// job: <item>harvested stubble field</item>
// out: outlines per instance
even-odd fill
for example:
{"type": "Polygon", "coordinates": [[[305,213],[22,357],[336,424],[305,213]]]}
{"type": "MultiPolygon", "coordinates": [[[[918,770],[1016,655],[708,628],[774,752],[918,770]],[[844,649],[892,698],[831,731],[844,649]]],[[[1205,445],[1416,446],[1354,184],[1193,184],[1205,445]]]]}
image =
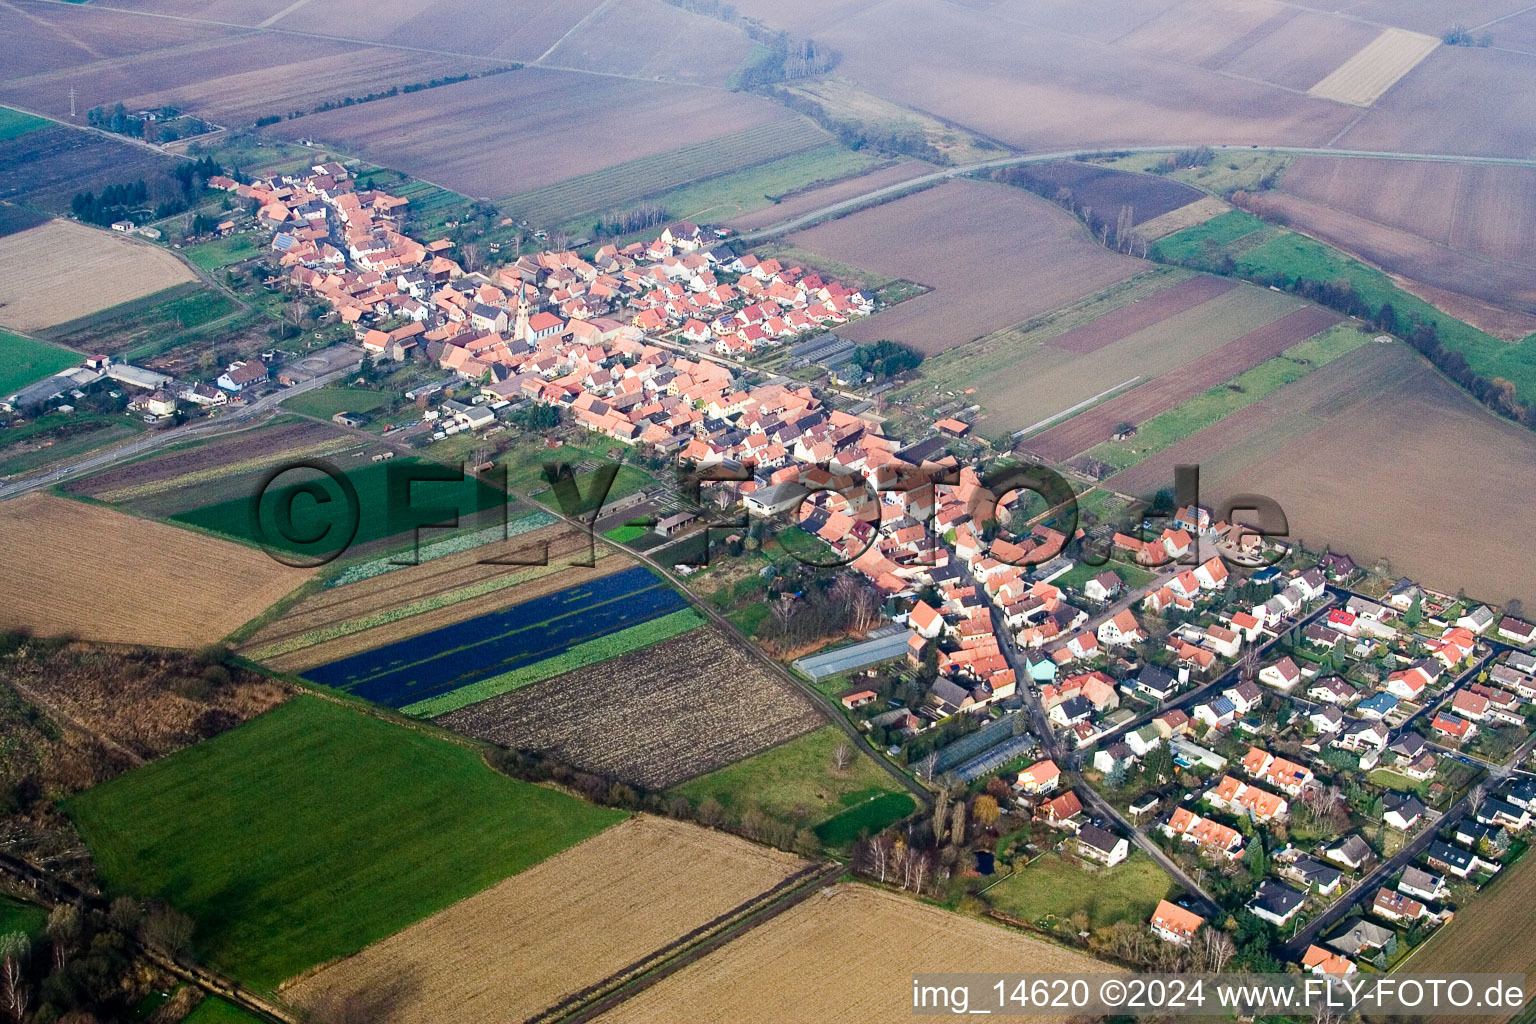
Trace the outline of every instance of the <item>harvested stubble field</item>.
{"type": "Polygon", "coordinates": [[[269,130],[286,138],[313,137],[470,196],[502,198],[618,164],[717,138],[792,116],[787,110],[765,99],[726,91],[528,67],[516,72],[399,96],[319,114],[274,126],[269,130]],[[517,111],[516,130],[487,134],[488,126],[504,124],[508,111],[517,111]]]}
{"type": "Polygon", "coordinates": [[[1117,424],[1127,422],[1134,425],[1171,408],[1190,397],[1231,378],[1338,323],[1343,317],[1321,307],[1306,306],[1251,332],[1194,361],[1120,395],[1024,441],[1023,449],[1045,460],[1059,463],[1113,436],[1117,424]]]}
{"type": "Polygon", "coordinates": [[[839,331],[857,341],[893,339],[931,354],[971,341],[1006,325],[1019,322],[1134,275],[1146,265],[1097,246],[1069,213],[1021,190],[989,182],[954,181],[791,235],[793,246],[891,278],[901,278],[927,285],[933,290],[839,331]]]}
{"type": "Polygon", "coordinates": [[[191,648],[217,641],[303,583],[310,573],[282,565],[259,551],[134,517],[110,509],[42,494],[33,494],[0,504],[0,544],[7,552],[8,585],[0,595],[0,628],[24,628],[41,635],[67,634],[98,641],[191,648]]]}
{"type": "Polygon", "coordinates": [[[590,542],[584,534],[561,524],[536,530],[518,537],[309,594],[255,632],[241,648],[242,652],[278,671],[299,673],[370,649],[418,635],[629,568],[635,563],[600,544],[594,568],[571,564],[586,557],[590,542]],[[549,565],[523,567],[481,564],[483,560],[500,557],[534,558],[547,542],[549,565]]]}
{"type": "Polygon", "coordinates": [[[606,662],[561,675],[444,715],[435,721],[448,728],[510,747],[546,750],[578,767],[658,790],[756,753],[824,724],[821,715],[796,691],[769,674],[714,626],[707,626],[606,662]]]}
{"type": "Polygon", "coordinates": [[[1110,972],[1115,968],[1091,957],[903,897],[857,884],[844,884],[829,888],[768,921],[598,1018],[606,1024],[710,1024],[722,1020],[772,1020],[781,1024],[862,1024],[911,1020],[911,975],[920,972],[1110,972]]]}
{"type": "MultiPolygon", "coordinates": [[[[1466,973],[1512,974],[1528,972],[1536,949],[1536,915],[1531,908],[1536,907],[1536,858],[1527,855],[1514,867],[1503,871],[1485,892],[1456,912],[1454,920],[1439,929],[1410,961],[1413,972],[1453,974],[1466,973]]],[[[1446,1014],[1427,1018],[1435,1024],[1487,1024],[1498,1019],[1484,1016],[1457,1016],[1446,1014]]]]}
{"type": "Polygon", "coordinates": [[[1201,359],[1250,332],[1273,323],[1301,306],[1295,297],[1244,285],[1092,352],[1078,355],[1044,345],[1014,365],[1002,365],[986,378],[973,382],[986,412],[985,429],[990,437],[1027,427],[1097,395],[1136,376],[1151,380],[1201,359]]]}
{"type": "Polygon", "coordinates": [[[1441,42],[1435,37],[1396,28],[1387,28],[1375,39],[1308,90],[1310,95],[1367,108],[1432,53],[1441,42]]]}
{"type": "Polygon", "coordinates": [[[1155,241],[1181,230],[1201,224],[1231,209],[1224,201],[1213,196],[1206,197],[1138,225],[1137,234],[1148,241],[1155,241]]]}
{"type": "Polygon", "coordinates": [[[286,988],[284,995],[302,1006],[322,995],[369,998],[395,990],[398,997],[376,1002],[375,1024],[438,1024],[443,1021],[526,1020],[587,987],[617,974],[776,886],[809,865],[798,858],[690,824],[638,816],[286,988]]]}
{"type": "Polygon", "coordinates": [[[20,331],[34,331],[59,324],[196,279],[190,270],[170,252],[147,243],[132,241],[120,234],[69,221],[56,220],[0,239],[0,323],[20,331]]]}
{"type": "Polygon", "coordinates": [[[1389,557],[1393,573],[1410,575],[1430,586],[1453,591],[1460,586],[1489,600],[1536,599],[1536,557],[1509,538],[1536,527],[1536,488],[1528,468],[1536,462],[1536,436],[1490,414],[1403,344],[1368,344],[1108,480],[1106,485],[1127,494],[1148,494],[1171,481],[1175,463],[1200,464],[1202,492],[1218,505],[1228,494],[1263,492],[1278,501],[1288,516],[1291,537],[1349,553],[1364,565],[1389,557]]]}

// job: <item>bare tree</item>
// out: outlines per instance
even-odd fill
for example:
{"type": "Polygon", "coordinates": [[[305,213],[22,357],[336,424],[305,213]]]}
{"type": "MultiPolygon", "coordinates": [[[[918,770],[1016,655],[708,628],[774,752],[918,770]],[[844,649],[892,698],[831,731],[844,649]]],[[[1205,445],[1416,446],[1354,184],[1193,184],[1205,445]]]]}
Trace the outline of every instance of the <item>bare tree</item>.
{"type": "Polygon", "coordinates": [[[834,770],[839,774],[844,773],[849,769],[853,761],[854,753],[851,746],[845,741],[840,741],[833,750],[832,761],[834,770]]]}
{"type": "Polygon", "coordinates": [[[10,933],[0,937],[0,1001],[15,1024],[24,1024],[26,1013],[30,1000],[30,995],[25,985],[24,969],[26,960],[30,954],[30,941],[24,933],[10,933]]]}
{"type": "Polygon", "coordinates": [[[1235,944],[1231,937],[1224,931],[1208,926],[1202,930],[1205,965],[1207,970],[1218,973],[1224,971],[1236,954],[1235,944]]]}
{"type": "Polygon", "coordinates": [[[966,806],[962,800],[955,804],[952,814],[950,828],[952,839],[956,844],[963,844],[966,837],[966,806]]]}
{"type": "Polygon", "coordinates": [[[143,940],[147,943],[176,959],[190,951],[194,925],[191,918],[164,905],[160,905],[151,910],[144,920],[142,927],[143,940]]]}
{"type": "Polygon", "coordinates": [[[62,968],[69,957],[74,951],[80,938],[81,927],[78,908],[71,904],[60,904],[50,912],[45,932],[52,948],[55,969],[62,968]]]}
{"type": "Polygon", "coordinates": [[[944,841],[948,820],[950,792],[947,788],[940,788],[936,794],[931,824],[935,842],[940,843],[944,841]]]}

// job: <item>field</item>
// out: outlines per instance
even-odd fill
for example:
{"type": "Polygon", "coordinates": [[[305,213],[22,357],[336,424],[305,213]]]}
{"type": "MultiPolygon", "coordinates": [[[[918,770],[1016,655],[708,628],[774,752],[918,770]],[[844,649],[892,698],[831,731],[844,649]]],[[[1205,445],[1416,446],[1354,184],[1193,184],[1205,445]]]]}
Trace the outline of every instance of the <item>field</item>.
{"type": "MultiPolygon", "coordinates": [[[[500,207],[506,215],[551,227],[581,215],[621,210],[640,199],[665,193],[688,183],[713,178],[807,150],[819,149],[829,144],[830,136],[806,118],[793,118],[760,124],[729,135],[620,163],[510,196],[500,207]]],[[[679,201],[667,199],[669,214],[679,201]]],[[[674,215],[686,214],[680,205],[674,215]]]]}
{"type": "Polygon", "coordinates": [[[1208,197],[1200,190],[1164,176],[1126,172],[1084,162],[1060,161],[1015,166],[994,172],[995,179],[1020,186],[1048,199],[1069,198],[1078,210],[1087,206],[1104,218],[1126,206],[1131,206],[1133,227],[1163,216],[1208,197]]]}
{"type": "Polygon", "coordinates": [[[986,414],[981,426],[988,436],[996,437],[1028,427],[1092,399],[1107,390],[1177,374],[1246,335],[1278,321],[1301,306],[1293,297],[1244,285],[1085,355],[1034,344],[1031,338],[1004,338],[988,356],[992,371],[967,383],[975,387],[986,414]]]}
{"type": "MultiPolygon", "coordinates": [[[[311,470],[295,470],[283,476],[283,483],[263,493],[256,490],[264,481],[257,477],[242,483],[233,476],[217,478],[205,486],[209,500],[167,516],[173,521],[246,543],[257,543],[262,536],[251,516],[251,499],[256,493],[262,493],[261,523],[272,548],[305,558],[335,552],[344,541],[345,520],[331,512],[319,497],[295,500],[305,488],[319,487],[329,503],[342,503],[346,498],[336,482],[311,470]],[[275,517],[284,507],[292,514],[292,529],[277,529],[275,517]]],[[[403,481],[417,470],[435,472],[447,468],[412,457],[405,457],[382,463],[368,463],[343,473],[356,490],[359,508],[352,550],[372,542],[398,536],[409,540],[415,516],[430,511],[440,513],[427,521],[443,521],[456,512],[465,521],[475,514],[499,508],[507,499],[500,490],[478,477],[411,484],[408,489],[403,481]]],[[[201,487],[184,496],[195,500],[201,487]]]]}
{"type": "Polygon", "coordinates": [[[1142,223],[1138,226],[1137,235],[1149,241],[1154,241],[1179,231],[1204,223],[1228,210],[1228,204],[1213,196],[1207,196],[1196,201],[1142,223]]]}
{"type": "MultiPolygon", "coordinates": [[[[532,60],[554,45],[569,29],[599,6],[597,0],[579,0],[553,8],[533,0],[504,0],[492,10],[477,0],[457,0],[447,6],[427,0],[401,0],[382,10],[370,0],[331,0],[322,4],[293,8],[291,4],[278,7],[283,16],[274,23],[286,33],[356,36],[373,42],[520,60],[532,60]]],[[[168,0],[148,0],[160,6],[168,0]]]]}
{"type": "Polygon", "coordinates": [[[1070,214],[1020,190],[986,182],[954,181],[792,235],[788,241],[798,248],[889,277],[906,279],[929,286],[933,290],[838,332],[860,342],[890,338],[931,354],[974,340],[998,328],[1019,322],[1133,275],[1143,264],[1097,247],[1070,214]]]}
{"type": "Polygon", "coordinates": [[[223,238],[216,239],[186,248],[184,252],[187,259],[203,271],[213,271],[260,255],[268,251],[269,246],[266,240],[254,232],[239,232],[223,238]]]}
{"type": "Polygon", "coordinates": [[[7,108],[0,107],[0,139],[9,139],[45,127],[49,124],[46,120],[18,111],[7,108]]]}
{"type": "Polygon", "coordinates": [[[95,857],[109,891],[162,896],[197,921],[197,954],[251,984],[270,987],[316,964],[350,954],[591,836],[622,818],[621,813],[593,807],[553,790],[516,782],[490,771],[476,752],[315,698],[301,696],[238,729],[91,789],[65,804],[95,857]]]}
{"type": "Polygon", "coordinates": [[[306,415],[328,419],[341,412],[369,413],[390,403],[391,394],[362,388],[326,387],[306,392],[289,399],[283,403],[284,408],[306,415]]]}
{"type": "MultiPolygon", "coordinates": [[[[1524,156],[1536,149],[1536,97],[1523,90],[1502,93],[1504,82],[1527,80],[1536,70],[1536,55],[1493,48],[1441,46],[1391,90],[1333,144],[1340,148],[1428,153],[1524,156]]],[[[1443,25],[1430,31],[1444,31],[1443,25]]]]}
{"type": "MultiPolygon", "coordinates": [[[[762,217],[774,222],[782,217],[775,201],[784,194],[796,198],[819,193],[822,186],[837,188],[829,183],[866,182],[868,169],[887,165],[876,156],[865,152],[854,152],[832,142],[672,189],[651,199],[665,208],[669,217],[677,217],[704,224],[731,223],[762,217]]],[[[565,226],[567,231],[591,231],[586,218],[577,218],[565,226]]],[[[655,228],[636,233],[636,237],[653,237],[655,228]]],[[[874,185],[861,184],[855,191],[874,185]]]]}
{"type": "Polygon", "coordinates": [[[42,635],[66,634],[109,642],[191,647],[215,642],[301,584],[309,573],[281,565],[263,553],[96,506],[35,493],[0,504],[0,538],[7,552],[9,586],[0,597],[0,628],[25,628],[42,635]]]}
{"type": "Polygon", "coordinates": [[[801,695],[771,675],[713,626],[697,629],[611,660],[551,678],[458,710],[437,719],[439,725],[509,747],[550,751],[563,761],[592,772],[658,790],[747,757],[822,724],[823,719],[801,695]]]}
{"type": "Polygon", "coordinates": [[[144,243],[131,242],[122,235],[66,221],[57,220],[0,239],[0,320],[13,329],[29,332],[63,323],[196,278],[172,253],[144,243]]]}
{"type": "Polygon", "coordinates": [[[618,974],[787,880],[808,865],[794,857],[698,826],[642,816],[624,822],[289,987],[284,995],[302,1007],[321,993],[377,999],[386,992],[387,1005],[376,1005],[377,1020],[400,1024],[434,1024],[446,1020],[526,1020],[591,985],[618,974]]]}
{"type": "Polygon", "coordinates": [[[1340,315],[1316,306],[1306,306],[1252,331],[1187,364],[1098,405],[1089,410],[1025,440],[1024,449],[1048,461],[1058,463],[1112,436],[1118,423],[1136,424],[1170,409],[1187,399],[1231,378],[1341,321],[1340,315]]]}
{"type": "Polygon", "coordinates": [[[350,563],[269,620],[256,625],[244,639],[243,653],[277,671],[299,672],[352,655],[616,572],[633,564],[606,545],[596,546],[597,563],[591,567],[575,564],[587,560],[592,548],[586,535],[565,525],[553,525],[547,513],[511,517],[505,528],[489,527],[483,537],[473,534],[422,544],[417,565],[397,565],[398,554],[350,563]],[[538,560],[547,550],[547,564],[522,566],[495,564],[494,559],[538,560]]]}
{"type": "Polygon", "coordinates": [[[1168,896],[1172,887],[1164,870],[1139,850],[1115,868],[1091,870],[1066,862],[1053,852],[1043,855],[1022,872],[1013,875],[987,891],[987,902],[1011,916],[1034,924],[1064,922],[1079,909],[1088,911],[1090,929],[1099,929],[1123,920],[1139,925],[1150,918],[1159,900],[1168,896]]]}
{"type": "Polygon", "coordinates": [[[1191,277],[1149,297],[1111,311],[1088,323],[1059,335],[1047,342],[1052,348],[1083,354],[1090,353],[1226,293],[1236,284],[1228,279],[1205,276],[1191,277]]]}
{"type": "Polygon", "coordinates": [[[717,801],[729,814],[738,815],[752,807],[800,827],[816,827],[854,807],[883,796],[905,796],[891,778],[867,757],[856,754],[846,772],[835,769],[834,750],[847,739],[837,728],[828,725],[753,756],[684,783],[675,790],[697,804],[708,798],[717,801]]]}
{"type": "Polygon", "coordinates": [[[138,498],[179,487],[192,487],[206,479],[265,468],[290,459],[334,454],[340,448],[355,443],[352,438],[332,426],[286,417],[268,425],[219,438],[170,447],[151,456],[64,485],[67,492],[111,503],[130,503],[138,498]]]}
{"type": "Polygon", "coordinates": [[[748,59],[755,46],[743,32],[719,19],[658,0],[629,0],[622,4],[602,4],[577,29],[568,34],[548,53],[547,62],[553,66],[710,86],[727,85],[734,71],[748,59]]]}
{"type": "Polygon", "coordinates": [[[1087,457],[1117,469],[1124,469],[1258,401],[1368,342],[1370,335],[1347,323],[1341,324],[1288,349],[1284,353],[1258,364],[1228,381],[1193,397],[1166,411],[1138,424],[1135,435],[1124,441],[1106,441],[1090,450],[1087,457]]]}
{"type": "Polygon", "coordinates": [[[1530,168],[1402,161],[1369,161],[1307,157],[1295,160],[1280,183],[1281,193],[1256,196],[1250,201],[1261,213],[1282,215],[1293,225],[1388,271],[1433,287],[1447,289],[1519,313],[1511,330],[1503,332],[1510,340],[1536,330],[1536,289],[1530,285],[1531,268],[1536,265],[1536,171],[1530,168]]]}
{"type": "Polygon", "coordinates": [[[915,160],[903,160],[877,164],[866,173],[849,176],[822,184],[812,183],[760,208],[727,220],[726,225],[738,231],[752,231],[767,227],[838,202],[846,200],[873,190],[900,183],[932,171],[932,166],[915,160]]]}
{"type": "Polygon", "coordinates": [[[783,1024],[844,1024],[909,1020],[912,1015],[911,979],[914,972],[1018,972],[1023,964],[1034,973],[1110,971],[1110,966],[1087,956],[899,896],[858,885],[843,884],[821,892],[644,991],[598,1019],[605,1022],[686,1024],[733,1019],[772,1019],[783,1024]]]}
{"type": "Polygon", "coordinates": [[[1310,95],[1362,107],[1369,107],[1397,82],[1433,52],[1440,42],[1436,37],[1388,27],[1375,39],[1308,90],[1310,95]]]}
{"type": "Polygon", "coordinates": [[[57,324],[39,333],[41,337],[68,345],[82,352],[115,354],[144,344],[159,345],[175,338],[179,333],[201,327],[237,311],[236,303],[224,293],[204,286],[199,282],[188,282],[83,317],[57,324]]]}
{"type": "MultiPolygon", "coordinates": [[[[1536,893],[1536,871],[1528,854],[1513,867],[1501,873],[1491,886],[1463,908],[1458,908],[1454,919],[1436,931],[1429,941],[1412,956],[1410,969],[1417,973],[1459,973],[1476,972],[1492,974],[1522,973],[1529,969],[1533,897],[1536,893]]],[[[1475,1021],[1497,1021],[1498,1017],[1441,1014],[1427,1018],[1437,1024],[1471,1024],[1475,1021]]],[[[1529,1019],[1529,1008],[1517,1015],[1520,1020],[1529,1019]]]]}
{"type": "MultiPolygon", "coordinates": [[[[78,353],[0,330],[0,397],[8,396],[24,386],[78,364],[82,361],[78,353]]],[[[6,440],[5,435],[0,435],[0,441],[6,440]]]]}
{"type": "Polygon", "coordinates": [[[124,140],[59,125],[0,140],[0,198],[40,212],[62,215],[69,213],[72,196],[81,191],[95,191],[112,184],[131,184],[139,179],[154,180],[175,164],[172,158],[133,145],[124,140]]]}
{"type": "Polygon", "coordinates": [[[306,678],[376,702],[425,714],[438,714],[576,666],[542,668],[540,662],[585,653],[594,646],[617,646],[607,656],[615,656],[644,640],[654,641],[650,631],[676,625],[690,626],[698,621],[683,598],[647,569],[638,566],[587,581],[532,600],[306,670],[306,678]],[[656,622],[680,612],[688,621],[656,622]]]}
{"type": "Polygon", "coordinates": [[[939,159],[959,165],[981,161],[1001,155],[1001,147],[958,126],[868,92],[840,78],[823,76],[789,83],[786,88],[792,93],[816,103],[830,118],[843,122],[852,122],[874,132],[910,134],[920,136],[923,142],[937,152],[939,159]]]}
{"type": "Polygon", "coordinates": [[[1392,574],[1407,574],[1429,586],[1453,592],[1461,587],[1488,600],[1535,597],[1536,564],[1522,546],[1506,541],[1531,526],[1536,497],[1522,468],[1536,457],[1536,439],[1527,431],[1492,416],[1403,344],[1369,344],[1107,480],[1107,485],[1127,494],[1149,494],[1171,481],[1176,463],[1200,464],[1202,493],[1216,507],[1227,494],[1256,491],[1273,497],[1287,513],[1292,537],[1348,553],[1365,565],[1390,557],[1392,574]]]}
{"type": "MultiPolygon", "coordinates": [[[[530,67],[521,71],[343,108],[276,125],[269,130],[286,138],[312,137],[360,154],[368,159],[475,197],[500,197],[522,193],[620,163],[667,152],[789,118],[786,110],[766,100],[728,92],[530,67]],[[518,111],[518,131],[486,135],[486,125],[499,123],[509,109],[518,111]]],[[[663,188],[699,176],[694,172],[666,183],[663,188]]]]}

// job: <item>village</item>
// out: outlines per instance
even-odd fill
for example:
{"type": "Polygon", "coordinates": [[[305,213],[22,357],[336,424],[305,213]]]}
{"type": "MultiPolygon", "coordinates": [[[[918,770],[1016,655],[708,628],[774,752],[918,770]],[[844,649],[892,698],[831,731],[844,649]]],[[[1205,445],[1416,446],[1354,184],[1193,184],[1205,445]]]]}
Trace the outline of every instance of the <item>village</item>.
{"type": "MultiPolygon", "coordinates": [[[[360,187],[344,166],[326,161],[304,174],[244,183],[219,175],[208,183],[252,203],[287,285],[324,304],[356,341],[293,357],[259,352],[195,382],[100,358],[9,398],[10,408],[71,400],[99,380],[134,389],[129,409],[153,419],[250,402],[374,367],[433,366],[442,376],[416,389],[422,414],[406,433],[425,444],[459,433],[489,433],[519,411],[540,407],[602,439],[707,471],[716,503],[810,538],[802,562],[856,575],[881,599],[887,623],[865,641],[796,660],[795,669],[836,696],[870,744],[927,786],[1005,792],[1010,815],[1029,823],[1030,846],[1071,854],[1088,871],[1112,871],[1139,849],[1187,894],[1158,904],[1146,924],[1164,942],[1187,947],[1206,928],[1234,932],[1251,966],[1291,961],[1324,975],[1391,967],[1523,850],[1536,802],[1536,777],[1526,771],[1536,699],[1536,627],[1515,614],[1371,574],[1341,553],[1308,553],[1192,505],[1088,529],[1042,513],[1024,487],[1007,491],[983,470],[963,419],[945,418],[916,443],[886,437],[870,405],[823,394],[803,381],[757,372],[740,360],[794,341],[817,356],[853,348],[826,331],[876,311],[874,298],[814,272],[735,250],[705,227],[674,223],[649,243],[520,256],[491,273],[465,272],[447,241],[419,242],[400,230],[403,199],[360,187]]],[[[671,503],[657,532],[711,534],[704,510],[671,503]]],[[[367,416],[341,411],[335,422],[361,428],[367,416]]]]}

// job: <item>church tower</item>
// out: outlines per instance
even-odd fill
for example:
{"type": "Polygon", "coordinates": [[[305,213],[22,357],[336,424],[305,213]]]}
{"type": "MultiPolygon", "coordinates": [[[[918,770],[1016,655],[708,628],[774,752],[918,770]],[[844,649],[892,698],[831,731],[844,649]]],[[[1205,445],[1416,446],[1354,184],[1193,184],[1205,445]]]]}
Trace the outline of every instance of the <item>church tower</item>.
{"type": "Polygon", "coordinates": [[[512,340],[532,344],[532,339],[529,324],[530,309],[526,293],[527,287],[525,283],[519,287],[519,294],[512,340]]]}

